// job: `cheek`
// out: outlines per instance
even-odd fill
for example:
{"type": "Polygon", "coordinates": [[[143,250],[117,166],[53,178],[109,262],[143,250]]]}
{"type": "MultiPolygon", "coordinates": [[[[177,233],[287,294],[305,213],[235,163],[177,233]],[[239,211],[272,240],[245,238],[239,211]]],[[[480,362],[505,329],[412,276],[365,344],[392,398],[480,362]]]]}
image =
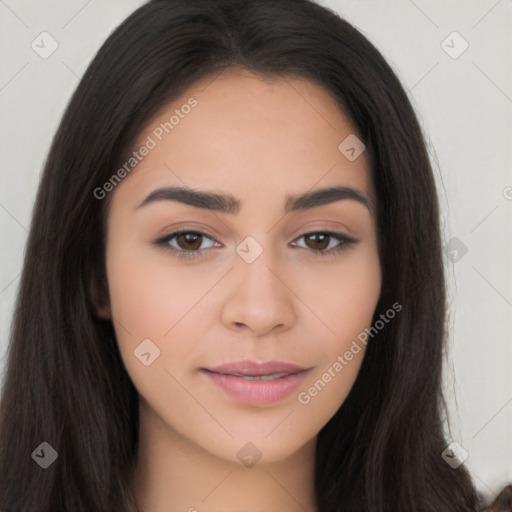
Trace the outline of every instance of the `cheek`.
{"type": "Polygon", "coordinates": [[[316,292],[307,294],[307,285],[303,289],[303,296],[308,298],[308,306],[322,320],[317,322],[318,328],[318,351],[321,355],[317,369],[303,391],[303,399],[299,396],[299,403],[308,406],[315,415],[333,415],[345,399],[354,383],[363,360],[368,338],[365,329],[370,328],[381,289],[381,275],[378,255],[371,250],[347,256],[345,266],[340,265],[335,274],[328,271],[322,276],[317,274],[316,292]]]}
{"type": "Polygon", "coordinates": [[[179,268],[164,252],[156,257],[148,258],[148,249],[134,245],[120,250],[114,248],[107,260],[107,268],[109,279],[109,287],[112,315],[121,324],[135,337],[161,338],[190,311],[206,292],[211,278],[197,270],[189,271],[179,268]]]}
{"type": "Polygon", "coordinates": [[[359,354],[353,355],[350,361],[344,359],[343,352],[336,354],[328,364],[318,367],[313,376],[297,394],[297,401],[300,413],[312,419],[319,430],[331,419],[346,399],[355,381],[363,359],[365,348],[358,348],[359,354]]]}
{"type": "MultiPolygon", "coordinates": [[[[137,242],[132,243],[127,236],[122,244],[116,244],[114,239],[107,253],[107,266],[111,311],[118,344],[124,364],[141,395],[150,395],[159,389],[179,389],[179,385],[172,379],[172,374],[178,378],[183,369],[193,365],[197,333],[209,316],[204,306],[205,296],[217,279],[206,266],[202,270],[198,266],[180,267],[172,257],[163,251],[159,254],[137,242]],[[159,355],[146,367],[137,355],[149,352],[151,361],[154,353],[159,355]],[[148,350],[139,349],[143,340],[151,340],[151,344],[145,341],[148,350]]],[[[173,401],[179,394],[168,398],[173,401]]]]}
{"type": "Polygon", "coordinates": [[[199,290],[190,281],[190,276],[179,270],[177,266],[170,266],[163,254],[161,262],[148,259],[148,249],[126,242],[122,246],[113,244],[107,253],[107,266],[111,311],[118,345],[124,365],[140,396],[160,404],[167,410],[180,410],[187,402],[179,385],[173,377],[177,377],[174,367],[186,366],[190,357],[190,336],[175,336],[187,323],[187,313],[199,299],[199,290]],[[172,339],[171,351],[169,344],[172,339]]]}
{"type": "Polygon", "coordinates": [[[331,354],[346,350],[353,338],[370,325],[381,291],[381,274],[378,254],[369,246],[364,250],[351,252],[343,256],[343,261],[335,266],[316,266],[314,274],[304,269],[297,293],[315,316],[319,336],[323,341],[323,347],[326,353],[331,354]]]}

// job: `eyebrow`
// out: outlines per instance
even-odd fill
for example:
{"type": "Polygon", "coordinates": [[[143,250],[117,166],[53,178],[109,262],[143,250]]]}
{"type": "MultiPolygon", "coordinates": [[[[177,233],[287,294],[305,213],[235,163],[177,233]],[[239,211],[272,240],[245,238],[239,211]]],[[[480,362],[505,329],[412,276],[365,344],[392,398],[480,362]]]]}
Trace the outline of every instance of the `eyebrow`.
{"type": "MultiPolygon", "coordinates": [[[[242,202],[230,194],[217,193],[195,190],[189,187],[177,186],[171,186],[154,190],[135,209],[159,201],[176,201],[190,206],[227,214],[236,215],[241,209],[242,202]]],[[[286,195],[284,210],[285,214],[291,212],[304,210],[347,199],[356,201],[365,206],[373,217],[374,209],[372,203],[363,193],[351,187],[343,186],[333,186],[296,195],[286,195]]]]}

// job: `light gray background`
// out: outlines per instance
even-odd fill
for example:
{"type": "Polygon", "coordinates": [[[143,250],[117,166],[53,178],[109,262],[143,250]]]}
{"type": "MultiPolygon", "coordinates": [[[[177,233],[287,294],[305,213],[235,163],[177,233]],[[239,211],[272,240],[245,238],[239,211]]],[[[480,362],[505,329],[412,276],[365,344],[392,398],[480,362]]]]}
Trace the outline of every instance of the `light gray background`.
{"type": "MultiPolygon", "coordinates": [[[[446,2],[419,0],[368,1],[355,0],[326,0],[317,2],[338,12],[366,35],[377,46],[400,77],[416,109],[427,137],[441,196],[445,244],[455,236],[469,249],[456,263],[445,253],[450,287],[451,339],[445,386],[450,406],[451,439],[459,443],[469,454],[466,462],[480,491],[490,497],[512,478],[512,350],[511,339],[512,301],[512,234],[512,174],[511,170],[512,136],[512,0],[462,0],[446,2]],[[464,53],[453,59],[464,43],[450,34],[455,30],[470,45],[464,53]]],[[[0,28],[2,64],[0,71],[1,150],[0,193],[0,321],[0,370],[4,370],[9,331],[30,219],[41,170],[53,135],[68,101],[86,67],[107,36],[128,15],[144,2],[140,0],[40,0],[0,0],[0,28]],[[60,45],[51,56],[44,60],[30,47],[43,31],[47,31],[60,45]]]]}

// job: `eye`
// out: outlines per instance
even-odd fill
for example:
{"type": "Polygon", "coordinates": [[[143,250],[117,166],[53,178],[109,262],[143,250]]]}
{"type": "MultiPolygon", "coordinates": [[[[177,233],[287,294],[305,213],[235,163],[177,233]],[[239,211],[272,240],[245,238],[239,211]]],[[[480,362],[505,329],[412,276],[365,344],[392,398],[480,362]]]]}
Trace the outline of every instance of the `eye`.
{"type": "MultiPolygon", "coordinates": [[[[212,241],[214,240],[202,232],[182,230],[180,230],[163,237],[156,241],[155,243],[170,249],[180,258],[193,258],[202,254],[204,252],[198,250],[201,245],[202,239],[206,238],[212,241]],[[175,239],[177,247],[171,243],[175,239]]],[[[213,244],[210,246],[206,248],[212,247],[213,244]]]]}
{"type": "MultiPolygon", "coordinates": [[[[205,249],[209,249],[215,245],[214,239],[202,232],[187,230],[179,230],[163,237],[153,242],[157,245],[162,246],[166,249],[171,250],[178,258],[195,258],[205,256],[205,249]],[[201,248],[203,239],[207,239],[213,242],[211,245],[201,248]]],[[[307,245],[303,248],[309,249],[314,255],[333,256],[344,249],[348,246],[358,241],[341,233],[329,231],[320,231],[302,234],[297,240],[304,239],[314,247],[307,245]],[[333,241],[338,243],[333,246],[333,241]]],[[[298,246],[295,242],[291,246],[298,246]]]]}
{"type": "Polygon", "coordinates": [[[341,233],[328,231],[322,231],[318,232],[312,232],[301,235],[298,239],[306,239],[306,248],[309,248],[314,255],[329,256],[335,255],[346,248],[348,246],[357,242],[358,241],[341,233]],[[339,242],[333,246],[332,241],[339,242]],[[308,242],[312,243],[312,247],[307,245],[308,242]]]}

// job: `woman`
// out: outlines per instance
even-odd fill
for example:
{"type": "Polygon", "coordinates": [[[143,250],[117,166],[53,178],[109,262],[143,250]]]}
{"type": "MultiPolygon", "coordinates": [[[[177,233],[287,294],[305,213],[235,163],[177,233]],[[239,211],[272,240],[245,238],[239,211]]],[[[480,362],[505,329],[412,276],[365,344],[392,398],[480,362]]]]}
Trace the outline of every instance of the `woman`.
{"type": "Polygon", "coordinates": [[[380,53],[355,29],[332,12],[308,0],[217,1],[152,0],[133,13],[105,42],[79,84],[52,144],[37,197],[17,303],[0,412],[0,511],[236,511],[476,511],[477,495],[464,464],[446,462],[447,443],[442,430],[441,366],[445,335],[445,287],[436,189],[421,130],[403,87],[380,53]]]}

